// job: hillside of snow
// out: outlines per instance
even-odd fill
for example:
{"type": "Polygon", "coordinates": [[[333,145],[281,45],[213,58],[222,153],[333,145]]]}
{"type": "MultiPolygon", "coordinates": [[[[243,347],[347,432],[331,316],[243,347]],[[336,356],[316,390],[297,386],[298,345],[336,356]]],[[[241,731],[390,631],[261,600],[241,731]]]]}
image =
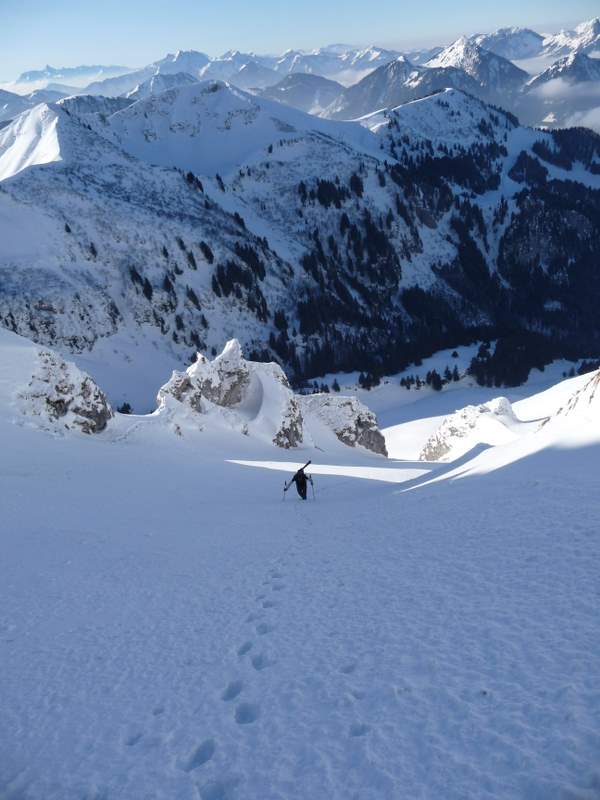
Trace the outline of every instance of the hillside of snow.
{"type": "MultiPolygon", "coordinates": [[[[0,335],[0,498],[3,510],[0,624],[3,676],[0,686],[0,794],[37,800],[68,800],[93,796],[195,800],[266,797],[391,798],[540,797],[593,796],[597,786],[597,722],[600,706],[593,679],[599,656],[597,467],[600,445],[598,410],[585,399],[589,425],[578,416],[443,464],[389,460],[327,440],[324,446],[284,451],[233,430],[183,428],[178,435],[160,413],[146,417],[116,415],[104,431],[90,436],[73,429],[60,436],[27,424],[18,399],[39,364],[37,347],[8,333],[0,335]],[[283,481],[310,458],[315,492],[306,503],[283,491],[283,481]]],[[[585,375],[513,405],[520,418],[543,417],[598,377],[585,375]]],[[[430,401],[425,397],[411,405],[416,425],[430,401]]],[[[453,393],[427,396],[440,405],[453,393]]]]}

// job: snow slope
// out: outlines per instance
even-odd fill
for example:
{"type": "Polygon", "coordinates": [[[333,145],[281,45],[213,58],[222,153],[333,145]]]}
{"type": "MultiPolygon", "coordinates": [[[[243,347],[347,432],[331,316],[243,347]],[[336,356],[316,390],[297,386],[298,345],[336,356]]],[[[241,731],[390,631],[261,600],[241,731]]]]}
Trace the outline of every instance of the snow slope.
{"type": "Polygon", "coordinates": [[[35,108],[33,113],[29,114],[25,113],[16,119],[12,125],[0,131],[0,180],[12,177],[27,168],[34,165],[44,164],[63,159],[57,130],[58,122],[58,113],[46,104],[41,104],[35,108]]]}
{"type": "Polygon", "coordinates": [[[0,795],[38,800],[126,797],[130,800],[246,800],[250,798],[395,800],[401,796],[437,800],[593,797],[598,787],[598,694],[595,681],[599,656],[597,467],[600,445],[597,426],[580,430],[577,444],[565,429],[544,431],[443,467],[381,460],[332,442],[325,453],[312,448],[278,459],[271,448],[234,433],[212,436],[190,431],[176,437],[157,417],[118,417],[102,435],[56,437],[11,424],[10,397],[26,377],[28,344],[16,346],[0,336],[0,499],[3,507],[2,558],[0,562],[0,645],[2,652],[0,743],[0,795]],[[316,503],[281,497],[283,479],[310,457],[315,463],[316,503]]]}

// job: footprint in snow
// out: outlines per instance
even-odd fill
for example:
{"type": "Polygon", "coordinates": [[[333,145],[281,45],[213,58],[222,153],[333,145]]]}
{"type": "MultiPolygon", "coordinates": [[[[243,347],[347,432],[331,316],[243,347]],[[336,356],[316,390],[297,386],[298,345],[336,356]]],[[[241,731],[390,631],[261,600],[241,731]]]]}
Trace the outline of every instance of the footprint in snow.
{"type": "Polygon", "coordinates": [[[243,683],[240,679],[229,683],[225,690],[223,692],[221,696],[222,700],[226,702],[229,702],[239,696],[243,688],[243,683]]]}
{"type": "Polygon", "coordinates": [[[258,718],[260,714],[259,708],[257,705],[250,703],[242,703],[236,708],[235,715],[235,721],[241,725],[246,725],[254,723],[258,718]]]}
{"type": "Polygon", "coordinates": [[[194,748],[192,752],[187,759],[185,759],[181,766],[181,769],[186,772],[190,772],[200,767],[212,759],[216,749],[216,745],[214,739],[207,739],[194,748]]]}
{"type": "Polygon", "coordinates": [[[344,665],[340,668],[340,672],[347,675],[351,674],[356,670],[356,666],[357,666],[356,662],[351,662],[349,663],[344,665]]]}
{"type": "Polygon", "coordinates": [[[274,601],[266,600],[262,603],[262,608],[265,609],[270,609],[275,608],[277,604],[274,601]]]}
{"type": "Polygon", "coordinates": [[[260,623],[256,628],[256,633],[259,635],[265,635],[273,631],[274,627],[266,623],[260,623]]]}
{"type": "Polygon", "coordinates": [[[362,737],[369,733],[370,729],[368,725],[360,723],[356,723],[350,726],[350,737],[362,737]]]}
{"type": "Polygon", "coordinates": [[[245,655],[252,649],[253,645],[252,641],[248,641],[241,645],[237,652],[238,656],[241,657],[245,655]]]}
{"type": "Polygon", "coordinates": [[[211,781],[200,788],[200,796],[201,800],[230,800],[233,796],[234,791],[239,783],[239,779],[230,779],[228,780],[223,780],[211,781]]]}
{"type": "Polygon", "coordinates": [[[126,746],[131,747],[135,746],[143,737],[143,733],[139,732],[128,737],[125,741],[126,746]]]}
{"type": "Polygon", "coordinates": [[[273,584],[272,589],[272,591],[277,592],[281,591],[285,589],[285,585],[280,583],[276,583],[278,584],[273,584]]]}
{"type": "Polygon", "coordinates": [[[257,655],[252,658],[252,665],[257,671],[261,671],[271,665],[271,663],[263,653],[257,655]]]}

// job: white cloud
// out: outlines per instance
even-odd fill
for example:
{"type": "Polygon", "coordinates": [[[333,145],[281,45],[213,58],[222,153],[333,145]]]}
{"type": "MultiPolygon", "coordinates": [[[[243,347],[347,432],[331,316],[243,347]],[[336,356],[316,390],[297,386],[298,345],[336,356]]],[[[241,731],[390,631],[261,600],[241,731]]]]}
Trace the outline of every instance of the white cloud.
{"type": "Polygon", "coordinates": [[[600,133],[600,104],[596,107],[585,111],[575,113],[569,117],[566,124],[570,127],[575,126],[582,126],[590,128],[600,133]]]}

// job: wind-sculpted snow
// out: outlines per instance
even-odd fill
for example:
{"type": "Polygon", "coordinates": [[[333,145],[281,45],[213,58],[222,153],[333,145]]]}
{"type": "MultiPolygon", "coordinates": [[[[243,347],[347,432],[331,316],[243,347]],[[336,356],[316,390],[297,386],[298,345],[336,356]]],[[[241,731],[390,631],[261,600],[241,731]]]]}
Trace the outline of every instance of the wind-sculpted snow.
{"type": "Polygon", "coordinates": [[[294,396],[284,373],[278,365],[246,361],[243,357],[239,341],[229,341],[221,354],[212,363],[199,353],[194,364],[184,373],[175,372],[168,383],[161,388],[158,397],[160,413],[170,416],[174,424],[181,428],[179,406],[186,409],[185,417],[200,426],[221,425],[238,431],[246,435],[268,441],[284,449],[296,447],[303,442],[303,421],[298,400],[294,396]]]}
{"type": "Polygon", "coordinates": [[[387,455],[384,438],[378,427],[375,415],[364,405],[355,398],[329,395],[294,396],[284,371],[276,364],[247,361],[237,340],[229,341],[221,354],[211,362],[200,354],[185,373],[175,372],[168,383],[161,388],[158,395],[159,413],[168,417],[180,432],[186,424],[198,425],[202,427],[225,426],[249,436],[270,442],[281,448],[289,449],[311,441],[311,436],[305,434],[316,422],[334,434],[340,442],[350,447],[358,446],[382,455],[387,455]]]}

